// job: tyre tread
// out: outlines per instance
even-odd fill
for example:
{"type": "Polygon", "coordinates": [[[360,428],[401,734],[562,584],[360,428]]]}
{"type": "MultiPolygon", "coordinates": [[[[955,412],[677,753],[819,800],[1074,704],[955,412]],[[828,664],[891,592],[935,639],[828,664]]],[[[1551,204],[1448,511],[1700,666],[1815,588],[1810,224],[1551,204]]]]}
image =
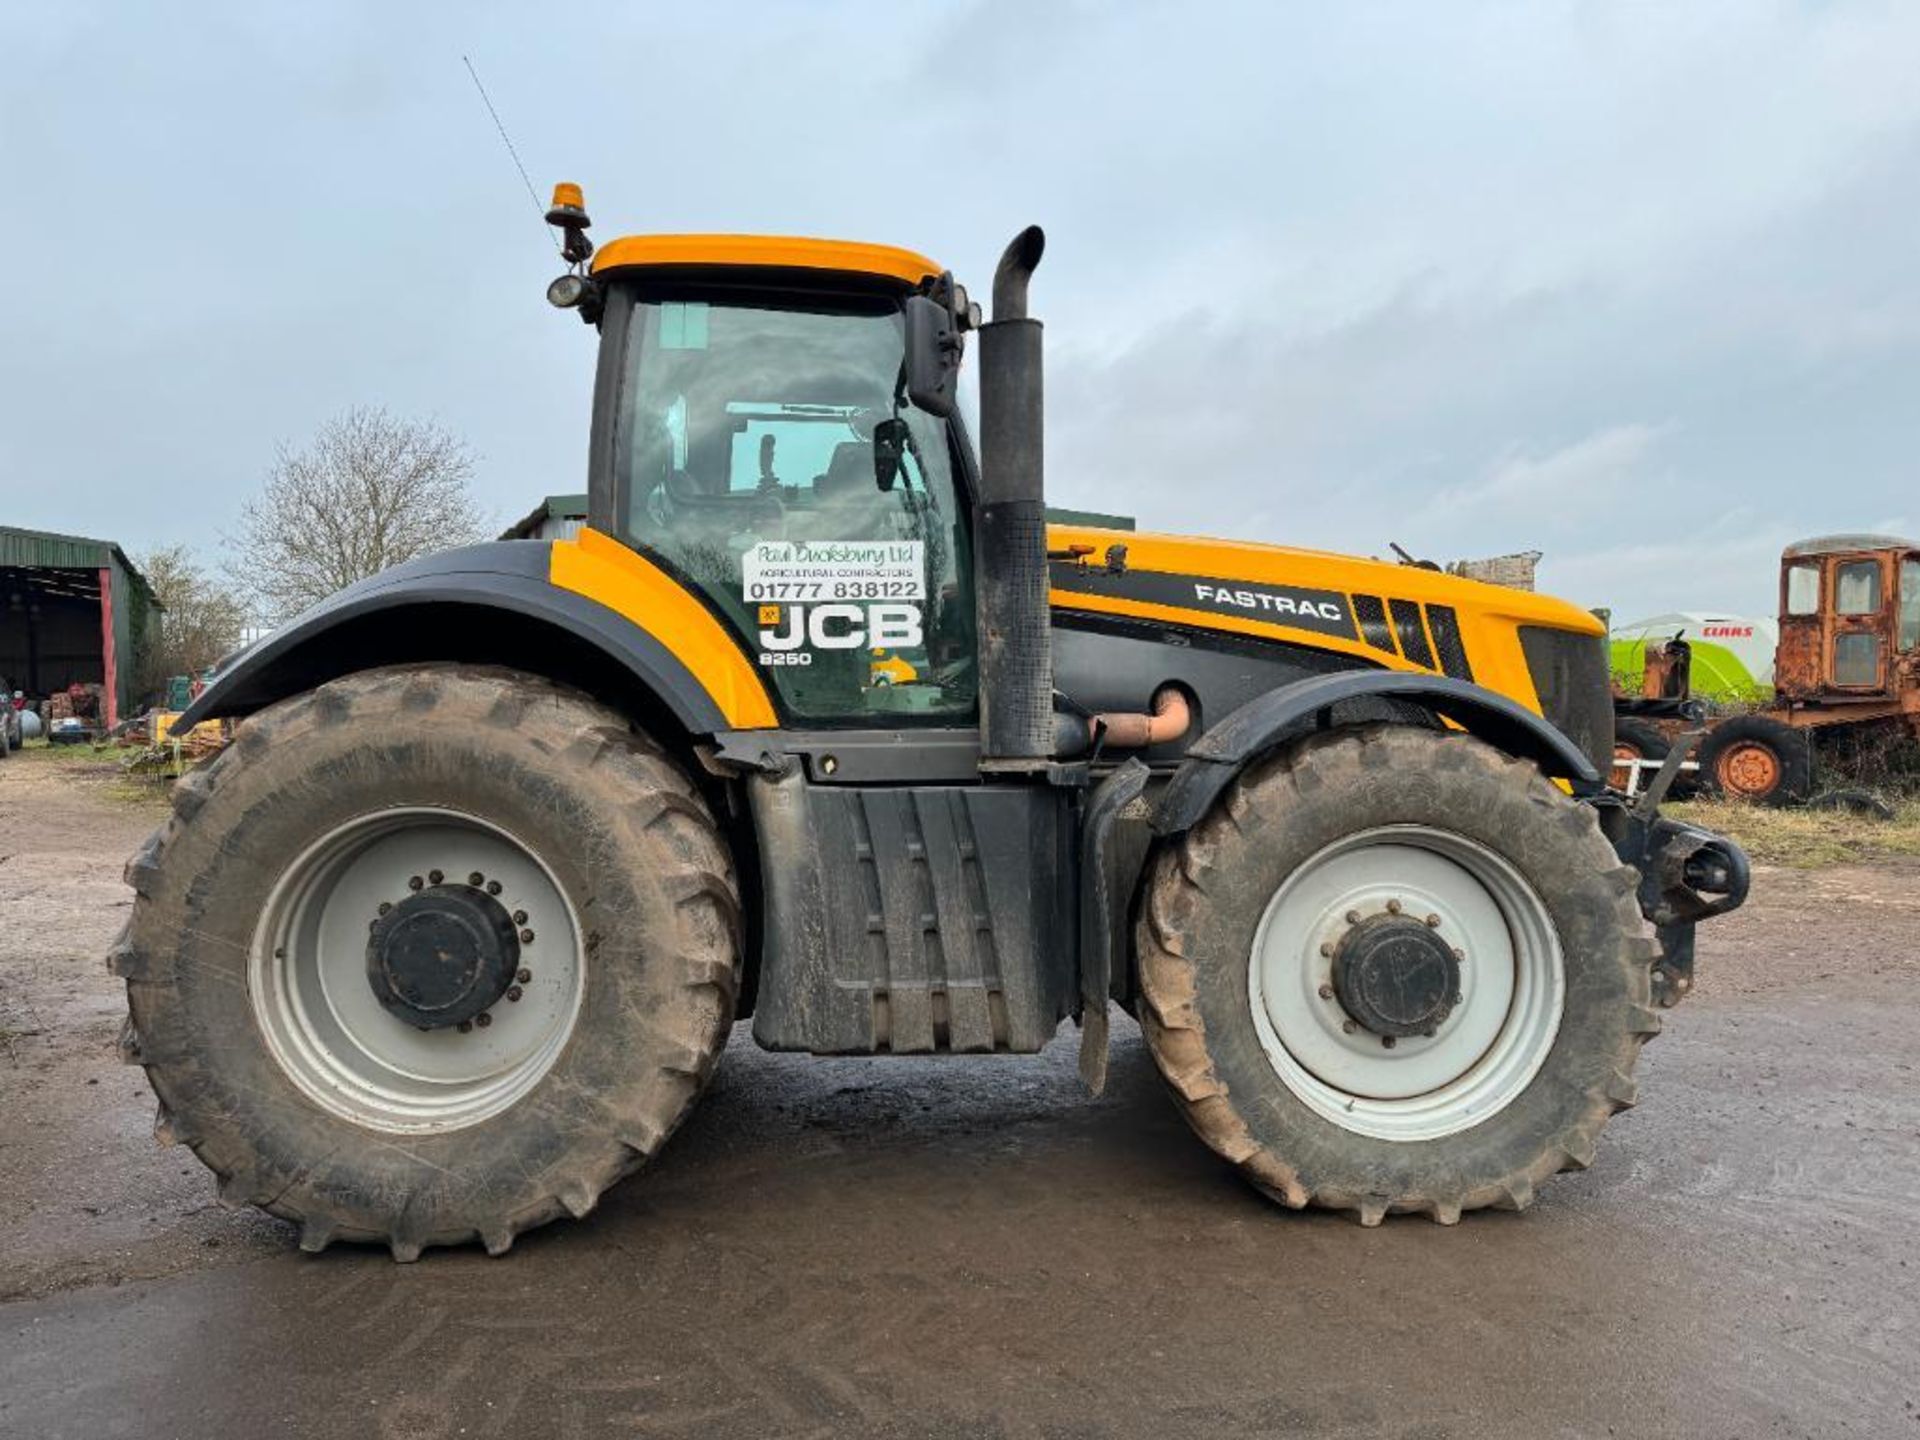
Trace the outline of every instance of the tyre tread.
{"type": "Polygon", "coordinates": [[[1649,997],[1652,948],[1635,902],[1638,874],[1617,859],[1588,807],[1566,807],[1564,794],[1533,765],[1472,742],[1449,741],[1438,748],[1408,738],[1429,733],[1389,724],[1322,733],[1251,767],[1229,789],[1220,804],[1150,866],[1136,932],[1141,1024],[1149,1049],[1190,1126],[1211,1148],[1239,1167],[1257,1188],[1295,1209],[1307,1205],[1350,1213],[1362,1226],[1378,1225],[1388,1213],[1423,1213],[1438,1224],[1454,1224],[1464,1211],[1491,1206],[1520,1211],[1533,1202],[1538,1184],[1570,1163],[1584,1169],[1609,1118],[1638,1098],[1632,1075],[1642,1045],[1660,1029],[1660,1016],[1649,1004],[1637,1003],[1607,1075],[1586,1090],[1581,1116],[1570,1129],[1545,1139],[1537,1153],[1491,1182],[1465,1180],[1433,1193],[1377,1193],[1307,1185],[1286,1158],[1259,1143],[1212,1064],[1204,1021],[1195,999],[1197,971],[1185,922],[1204,903],[1205,887],[1196,880],[1216,867],[1227,831],[1247,828],[1261,792],[1274,788],[1297,796],[1375,779],[1380,771],[1412,776],[1420,762],[1469,769],[1535,805],[1565,809],[1606,877],[1619,938],[1612,961],[1624,970],[1631,994],[1649,997]]]}
{"type": "Polygon", "coordinates": [[[171,814],[127,863],[126,880],[136,890],[131,917],[108,957],[109,970],[128,982],[129,1011],[118,1046],[125,1062],[144,1066],[156,1097],[156,1138],[186,1144],[215,1175],[222,1205],[257,1205],[296,1224],[302,1250],[319,1251],[339,1241],[385,1244],[396,1263],[413,1262],[426,1248],[480,1242],[493,1256],[507,1253],[517,1235],[563,1213],[579,1218],[593,1211],[602,1192],[656,1152],[681,1122],[710,1077],[729,1030],[740,980],[742,916],[731,853],[699,791],[658,742],[597,701],[536,676],[489,666],[438,664],[355,672],[268,708],[241,725],[232,744],[177,785],[171,814]],[[179,1001],[169,981],[153,974],[152,955],[189,920],[189,898],[167,884],[168,853],[189,842],[208,801],[233,778],[283,744],[298,744],[303,732],[367,719],[369,710],[395,707],[456,723],[521,731],[556,762],[581,764],[595,784],[614,794],[629,833],[659,857],[679,921],[677,963],[685,965],[688,1002],[651,1017],[663,1083],[638,1087],[639,1108],[608,1116],[608,1134],[581,1145],[579,1161],[542,1194],[520,1202],[492,1187],[475,1187],[468,1202],[431,1214],[410,1196],[380,1234],[349,1223],[301,1170],[277,1186],[265,1183],[243,1150],[201,1136],[168,1096],[194,1092],[195,1058],[152,1053],[141,1019],[157,1020],[179,1001]],[[653,832],[664,816],[675,822],[670,844],[653,832]]]}

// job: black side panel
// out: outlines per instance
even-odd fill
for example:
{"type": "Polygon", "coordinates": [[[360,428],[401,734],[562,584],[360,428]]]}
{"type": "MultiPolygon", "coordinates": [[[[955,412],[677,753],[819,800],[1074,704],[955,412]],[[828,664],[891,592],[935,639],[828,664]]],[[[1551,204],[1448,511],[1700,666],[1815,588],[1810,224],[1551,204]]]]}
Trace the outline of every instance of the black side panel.
{"type": "Polygon", "coordinates": [[[766,1048],[827,1054],[1037,1051],[1078,1007],[1074,939],[1071,794],[1041,786],[814,787],[796,769],[780,777],[754,776],[748,785],[758,833],[767,911],[754,1036],[766,1048]]]}
{"type": "Polygon", "coordinates": [[[1355,622],[1342,593],[1326,590],[1130,568],[1114,571],[1070,561],[1058,561],[1051,566],[1051,587],[1063,591],[1110,596],[1199,612],[1237,616],[1244,619],[1272,621],[1307,630],[1348,638],[1356,636],[1355,622]]]}
{"type": "Polygon", "coordinates": [[[1088,712],[1143,710],[1161,684],[1178,683],[1198,705],[1191,733],[1182,740],[1151,748],[1141,756],[1152,765],[1175,762],[1207,726],[1268,691],[1318,675],[1373,668],[1367,661],[1328,650],[1150,622],[1055,611],[1053,644],[1055,689],[1088,712]]]}

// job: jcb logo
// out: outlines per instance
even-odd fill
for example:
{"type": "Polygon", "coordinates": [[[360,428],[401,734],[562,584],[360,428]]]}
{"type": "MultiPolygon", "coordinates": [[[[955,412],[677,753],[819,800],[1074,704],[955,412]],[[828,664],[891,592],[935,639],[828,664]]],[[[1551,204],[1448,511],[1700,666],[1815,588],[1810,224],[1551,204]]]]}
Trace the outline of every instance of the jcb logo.
{"type": "Polygon", "coordinates": [[[762,628],[758,636],[763,652],[761,664],[774,665],[796,663],[786,656],[801,649],[833,651],[873,648],[901,649],[920,646],[923,642],[922,618],[918,606],[898,603],[868,604],[829,603],[817,605],[789,605],[767,625],[768,612],[776,607],[761,607],[762,628]]]}

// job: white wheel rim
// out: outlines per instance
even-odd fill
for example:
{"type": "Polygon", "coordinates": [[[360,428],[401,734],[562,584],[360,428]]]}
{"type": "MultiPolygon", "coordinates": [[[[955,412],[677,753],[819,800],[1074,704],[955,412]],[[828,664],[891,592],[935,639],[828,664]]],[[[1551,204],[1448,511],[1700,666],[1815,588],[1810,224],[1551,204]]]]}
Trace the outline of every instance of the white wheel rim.
{"type": "Polygon", "coordinates": [[[1252,1012],[1266,1055],[1284,1085],[1316,1113],[1349,1131],[1381,1139],[1412,1142],[1450,1135],[1487,1121],[1524,1092],[1551,1051],[1564,1007],[1563,953],[1550,914],[1538,894],[1508,861],[1466,836],[1420,826],[1391,826],[1346,836],[1310,857],[1273,894],[1255,934],[1248,983],[1252,1012]],[[1338,1000],[1322,993],[1332,982],[1332,956],[1354,913],[1364,918],[1386,913],[1393,904],[1415,919],[1438,918],[1433,930],[1461,955],[1459,1001],[1429,1036],[1397,1037],[1392,1045],[1352,1020],[1338,1000]]]}
{"type": "Polygon", "coordinates": [[[457,810],[416,806],[359,817],[334,828],[287,866],[264,907],[249,959],[249,988],[256,1021],[277,1063],[306,1096],[331,1113],[365,1127],[395,1133],[445,1132],[479,1123],[518,1102],[548,1071],[572,1034],[584,992],[585,961],[578,918],[553,874],[526,845],[498,826],[457,810]],[[535,938],[523,943],[519,963],[529,973],[517,1001],[501,1000],[469,1028],[418,1029],[382,1007],[367,979],[367,935],[382,902],[397,903],[409,895],[409,880],[436,872],[457,883],[474,873],[500,886],[497,898],[535,938]]]}

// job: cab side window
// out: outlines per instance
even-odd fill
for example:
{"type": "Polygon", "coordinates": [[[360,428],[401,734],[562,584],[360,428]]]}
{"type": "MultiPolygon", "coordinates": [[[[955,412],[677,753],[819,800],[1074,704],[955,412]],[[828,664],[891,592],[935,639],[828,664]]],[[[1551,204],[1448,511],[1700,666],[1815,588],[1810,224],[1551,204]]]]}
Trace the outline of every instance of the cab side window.
{"type": "Polygon", "coordinates": [[[1820,573],[1817,564],[1795,564],[1787,572],[1786,595],[1786,613],[1791,616],[1810,616],[1818,613],[1820,592],[1820,573]]]}

